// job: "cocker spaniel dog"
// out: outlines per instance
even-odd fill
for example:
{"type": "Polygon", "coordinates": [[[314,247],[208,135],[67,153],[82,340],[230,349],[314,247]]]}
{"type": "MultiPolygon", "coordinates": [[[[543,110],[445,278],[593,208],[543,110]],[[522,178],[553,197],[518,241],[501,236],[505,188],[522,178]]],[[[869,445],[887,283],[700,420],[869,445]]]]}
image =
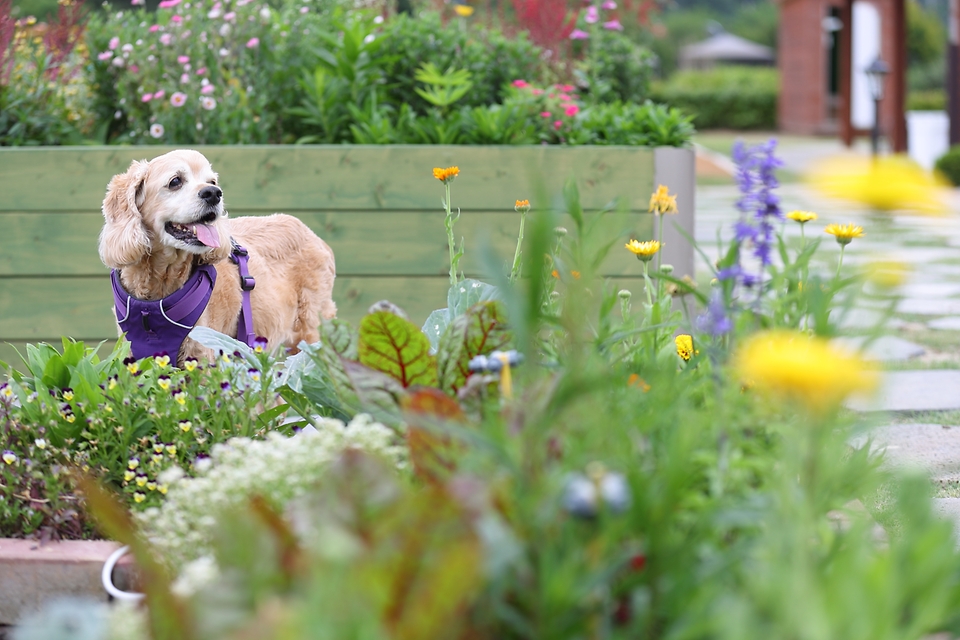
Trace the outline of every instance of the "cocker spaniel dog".
{"type": "Polygon", "coordinates": [[[332,299],[335,271],[334,255],[328,245],[299,220],[285,214],[229,219],[217,175],[204,155],[194,150],[175,150],[149,161],[133,161],[128,170],[110,180],[102,207],[105,223],[99,238],[99,257],[112,270],[118,322],[132,344],[134,357],[145,357],[164,350],[181,365],[186,358],[210,358],[214,354],[186,336],[195,323],[244,340],[246,335],[266,337],[270,349],[281,345],[293,349],[302,341],[317,342],[319,319],[335,317],[336,307],[332,299]]]}

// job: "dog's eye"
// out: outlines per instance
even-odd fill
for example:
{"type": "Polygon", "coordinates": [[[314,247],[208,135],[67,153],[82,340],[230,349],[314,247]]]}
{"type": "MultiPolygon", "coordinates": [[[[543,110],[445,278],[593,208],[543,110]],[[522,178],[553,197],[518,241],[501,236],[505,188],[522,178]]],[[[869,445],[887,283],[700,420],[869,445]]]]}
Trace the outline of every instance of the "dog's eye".
{"type": "Polygon", "coordinates": [[[216,179],[213,179],[209,181],[209,185],[210,184],[214,186],[217,186],[218,183],[216,179]]]}
{"type": "Polygon", "coordinates": [[[179,176],[175,176],[177,177],[172,178],[168,185],[171,190],[179,189],[182,185],[182,180],[179,176]]]}

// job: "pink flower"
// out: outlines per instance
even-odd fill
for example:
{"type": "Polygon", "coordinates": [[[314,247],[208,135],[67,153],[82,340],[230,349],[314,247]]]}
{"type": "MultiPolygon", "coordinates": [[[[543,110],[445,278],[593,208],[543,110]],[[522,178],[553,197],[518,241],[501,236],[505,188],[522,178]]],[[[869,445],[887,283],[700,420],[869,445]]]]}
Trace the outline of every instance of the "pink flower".
{"type": "Polygon", "coordinates": [[[569,95],[565,93],[561,93],[559,96],[560,101],[568,102],[574,99],[569,95]]]}
{"type": "Polygon", "coordinates": [[[599,21],[599,13],[597,7],[592,5],[587,8],[585,16],[585,22],[588,24],[593,24],[599,21]]]}
{"type": "Polygon", "coordinates": [[[302,7],[298,10],[301,14],[305,14],[309,12],[309,8],[307,7],[302,7]]]}
{"type": "Polygon", "coordinates": [[[234,21],[236,17],[236,13],[232,11],[224,15],[223,18],[226,21],[230,21],[230,22],[234,21]]]}
{"type": "Polygon", "coordinates": [[[207,72],[207,68],[206,67],[202,67],[196,70],[196,75],[202,75],[206,73],[207,72]]]}
{"type": "Polygon", "coordinates": [[[156,24],[155,24],[151,26],[150,26],[148,30],[150,32],[156,32],[160,30],[160,25],[156,24]]]}
{"type": "Polygon", "coordinates": [[[563,92],[567,93],[575,91],[577,89],[573,85],[567,84],[556,84],[555,88],[563,92]]]}
{"type": "Polygon", "coordinates": [[[540,116],[544,118],[548,118],[551,117],[552,113],[548,111],[545,111],[540,113],[540,116]]]}
{"type": "Polygon", "coordinates": [[[543,90],[541,89],[534,88],[532,91],[533,95],[538,96],[543,94],[543,90]]]}
{"type": "Polygon", "coordinates": [[[169,45],[171,43],[172,39],[172,35],[168,33],[165,33],[160,36],[160,40],[161,44],[165,45],[169,45]]]}
{"type": "Polygon", "coordinates": [[[207,96],[202,96],[200,100],[202,108],[206,110],[212,110],[216,108],[217,104],[215,99],[207,96]]]}
{"type": "Polygon", "coordinates": [[[604,29],[622,31],[625,29],[618,20],[615,19],[610,21],[606,22],[602,25],[604,29]]]}
{"type": "Polygon", "coordinates": [[[177,62],[181,64],[182,65],[189,63],[190,59],[189,56],[182,55],[177,57],[177,62]]]}
{"type": "Polygon", "coordinates": [[[151,93],[147,93],[143,95],[141,99],[143,103],[146,103],[152,100],[153,96],[151,93]]]}
{"type": "Polygon", "coordinates": [[[154,99],[159,100],[164,98],[165,96],[165,92],[164,90],[160,90],[156,92],[155,92],[153,96],[154,99]]]}
{"type": "Polygon", "coordinates": [[[602,3],[601,8],[605,10],[613,10],[617,8],[617,3],[613,0],[606,0],[602,3]]]}
{"type": "Polygon", "coordinates": [[[171,8],[178,5],[183,0],[163,0],[159,3],[158,7],[162,9],[167,8],[171,8]]]}
{"type": "Polygon", "coordinates": [[[185,73],[183,73],[180,78],[180,83],[185,84],[189,82],[190,78],[189,74],[185,73]]]}
{"type": "Polygon", "coordinates": [[[107,51],[99,54],[98,55],[98,60],[103,61],[111,59],[113,56],[112,52],[107,51]]]}
{"type": "Polygon", "coordinates": [[[247,41],[246,46],[248,48],[253,48],[258,47],[260,43],[259,38],[255,37],[253,37],[247,41]]]}
{"type": "Polygon", "coordinates": [[[575,40],[584,40],[589,38],[589,34],[585,31],[579,29],[575,29],[570,33],[569,38],[575,40]]]}
{"type": "Polygon", "coordinates": [[[150,128],[149,132],[151,137],[159,139],[164,135],[164,128],[162,124],[158,123],[154,123],[150,128]]]}
{"type": "Polygon", "coordinates": [[[571,104],[566,106],[564,112],[566,116],[571,117],[575,116],[579,111],[579,106],[575,104],[571,104]]]}
{"type": "Polygon", "coordinates": [[[128,67],[130,72],[134,73],[138,73],[139,69],[138,65],[133,64],[128,67]]]}
{"type": "Polygon", "coordinates": [[[170,97],[170,102],[172,106],[177,108],[181,107],[185,104],[187,99],[187,95],[182,92],[176,92],[170,97]]]}
{"type": "Polygon", "coordinates": [[[182,22],[182,17],[179,15],[173,15],[171,18],[171,22],[175,23],[179,23],[182,22]]]}
{"type": "Polygon", "coordinates": [[[517,88],[525,88],[529,86],[529,85],[526,81],[521,79],[517,79],[512,82],[512,85],[517,88]]]}
{"type": "Polygon", "coordinates": [[[212,93],[216,90],[215,89],[214,85],[210,84],[206,85],[201,88],[201,94],[207,95],[212,93]]]}
{"type": "Polygon", "coordinates": [[[559,120],[555,121],[554,121],[553,125],[556,130],[558,130],[563,126],[563,122],[559,120]]]}
{"type": "Polygon", "coordinates": [[[120,42],[119,38],[115,36],[110,39],[108,46],[109,50],[113,51],[113,50],[117,49],[120,43],[120,42]]]}

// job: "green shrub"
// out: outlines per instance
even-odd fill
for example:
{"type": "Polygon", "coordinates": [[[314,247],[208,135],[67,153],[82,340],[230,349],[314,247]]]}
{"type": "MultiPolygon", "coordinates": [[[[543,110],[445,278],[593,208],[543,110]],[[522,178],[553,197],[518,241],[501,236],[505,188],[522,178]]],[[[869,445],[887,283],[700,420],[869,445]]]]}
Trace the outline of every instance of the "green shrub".
{"type": "Polygon", "coordinates": [[[609,103],[617,101],[639,103],[643,102],[649,96],[649,86],[654,57],[650,51],[619,31],[601,28],[591,30],[590,38],[584,41],[585,54],[583,59],[577,63],[575,73],[579,85],[584,87],[589,101],[593,103],[609,103]]]}
{"type": "Polygon", "coordinates": [[[935,170],[943,175],[955,186],[960,186],[960,145],[952,146],[949,151],[938,159],[935,164],[935,170]]]}
{"type": "Polygon", "coordinates": [[[668,80],[654,85],[651,95],[654,100],[669,104],[693,116],[695,125],[700,129],[717,128],[746,129],[776,129],[777,103],[779,91],[779,74],[776,69],[755,67],[718,67],[710,70],[678,72],[668,80]]]}
{"type": "Polygon", "coordinates": [[[425,12],[414,17],[402,14],[385,22],[378,38],[382,40],[380,53],[386,89],[384,98],[397,108],[406,103],[417,113],[426,113],[431,105],[414,92],[421,85],[415,81],[415,72],[424,63],[431,63],[442,71],[453,68],[470,71],[473,87],[460,104],[466,106],[488,106],[502,101],[505,86],[517,79],[534,79],[540,76],[542,50],[529,41],[524,32],[509,38],[499,31],[476,28],[465,30],[443,25],[439,13],[425,12]]]}
{"type": "Polygon", "coordinates": [[[907,96],[907,110],[924,110],[941,111],[946,109],[947,97],[945,91],[933,89],[935,90],[915,91],[909,92],[907,96]]]}

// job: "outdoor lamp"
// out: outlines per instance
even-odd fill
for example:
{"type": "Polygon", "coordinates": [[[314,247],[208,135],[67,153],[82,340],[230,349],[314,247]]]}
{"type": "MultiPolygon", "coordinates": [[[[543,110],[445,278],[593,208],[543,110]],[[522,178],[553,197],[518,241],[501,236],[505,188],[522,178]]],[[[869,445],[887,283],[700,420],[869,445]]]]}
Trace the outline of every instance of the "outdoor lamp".
{"type": "Polygon", "coordinates": [[[874,101],[875,110],[874,115],[874,122],[871,134],[871,144],[872,152],[874,156],[878,155],[880,127],[880,102],[883,98],[885,77],[889,74],[890,70],[889,65],[878,56],[868,67],[864,70],[867,78],[869,91],[874,101]]]}

